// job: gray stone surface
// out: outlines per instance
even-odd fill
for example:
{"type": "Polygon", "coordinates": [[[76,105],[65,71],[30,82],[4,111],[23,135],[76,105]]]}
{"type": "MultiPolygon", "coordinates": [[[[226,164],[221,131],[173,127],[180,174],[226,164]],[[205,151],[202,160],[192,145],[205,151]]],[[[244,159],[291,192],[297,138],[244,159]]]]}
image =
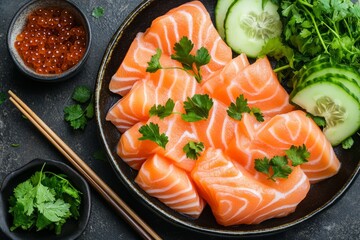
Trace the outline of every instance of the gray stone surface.
{"type": "MultiPolygon", "coordinates": [[[[83,71],[74,78],[64,82],[53,84],[38,83],[25,78],[18,71],[9,56],[6,46],[6,32],[12,17],[20,6],[28,1],[0,0],[0,16],[0,91],[4,92],[10,89],[19,95],[50,127],[90,165],[98,174],[103,179],[152,227],[165,239],[216,239],[212,237],[175,226],[157,217],[132,196],[116,177],[109,163],[105,161],[94,160],[93,153],[102,147],[97,132],[97,127],[94,120],[90,121],[84,132],[73,132],[63,120],[63,107],[72,103],[70,98],[73,88],[78,85],[86,85],[92,88],[95,84],[98,69],[106,47],[112,36],[125,18],[140,2],[139,0],[73,0],[86,12],[91,24],[93,35],[93,44],[89,58],[83,71]],[[91,18],[92,9],[97,6],[103,6],[106,14],[100,19],[91,18]]],[[[7,100],[0,108],[0,182],[9,173],[34,158],[49,158],[67,162],[62,156],[27,120],[23,119],[18,110],[7,100]],[[19,147],[11,147],[13,143],[19,144],[19,147]]],[[[292,239],[296,240],[309,239],[360,239],[360,212],[359,208],[360,192],[360,179],[358,178],[342,198],[331,207],[301,224],[285,232],[262,239],[292,239]]],[[[136,233],[119,217],[97,193],[92,191],[92,210],[89,224],[80,239],[140,239],[136,233]]],[[[4,235],[0,232],[0,239],[6,239],[4,235]]]]}

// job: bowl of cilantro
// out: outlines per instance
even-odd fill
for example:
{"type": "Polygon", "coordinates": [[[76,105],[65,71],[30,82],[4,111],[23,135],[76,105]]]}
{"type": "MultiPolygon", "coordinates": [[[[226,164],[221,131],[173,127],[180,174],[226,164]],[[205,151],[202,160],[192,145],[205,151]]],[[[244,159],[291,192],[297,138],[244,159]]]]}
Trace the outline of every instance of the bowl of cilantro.
{"type": "Polygon", "coordinates": [[[1,187],[0,198],[0,230],[11,239],[41,239],[50,239],[54,240],[67,239],[75,239],[80,236],[85,229],[89,219],[91,204],[91,198],[90,189],[85,179],[68,165],[59,161],[42,159],[37,158],[31,161],[22,167],[8,174],[4,179],[1,187]]]}

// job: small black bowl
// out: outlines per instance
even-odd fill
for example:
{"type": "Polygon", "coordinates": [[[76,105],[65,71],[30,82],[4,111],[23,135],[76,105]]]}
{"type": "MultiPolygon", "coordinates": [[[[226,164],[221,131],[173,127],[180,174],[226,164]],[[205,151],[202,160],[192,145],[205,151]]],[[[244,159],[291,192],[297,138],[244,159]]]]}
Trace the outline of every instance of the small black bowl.
{"type": "Polygon", "coordinates": [[[47,239],[58,240],[65,240],[75,239],[80,236],[86,227],[89,219],[91,207],[91,197],[89,185],[82,176],[66,164],[55,160],[34,159],[22,167],[8,174],[4,179],[1,187],[0,196],[0,230],[12,240],[43,240],[47,239]],[[61,234],[57,235],[52,231],[46,230],[36,231],[35,229],[27,231],[21,229],[17,229],[13,231],[9,231],[12,224],[12,216],[9,212],[9,198],[13,193],[14,188],[20,183],[25,181],[37,171],[40,171],[44,163],[46,163],[44,169],[47,171],[51,171],[55,173],[61,173],[66,175],[73,186],[81,192],[81,197],[80,214],[79,219],[76,220],[72,218],[68,219],[66,223],[63,225],[61,234]]]}
{"type": "Polygon", "coordinates": [[[64,80],[68,79],[73,76],[81,70],[88,57],[91,44],[91,30],[89,22],[85,14],[77,5],[72,2],[68,0],[34,0],[30,1],[20,8],[13,18],[10,24],[7,35],[7,43],[9,52],[16,65],[24,74],[32,79],[44,82],[55,82],[64,80]],[[82,25],[84,27],[86,34],[86,49],[84,54],[82,58],[76,65],[62,73],[58,74],[40,74],[36,72],[31,68],[26,65],[23,60],[20,56],[14,45],[16,40],[17,35],[21,33],[27,21],[27,16],[32,12],[39,8],[43,8],[46,7],[57,7],[68,10],[75,18],[75,21],[82,25]]]}

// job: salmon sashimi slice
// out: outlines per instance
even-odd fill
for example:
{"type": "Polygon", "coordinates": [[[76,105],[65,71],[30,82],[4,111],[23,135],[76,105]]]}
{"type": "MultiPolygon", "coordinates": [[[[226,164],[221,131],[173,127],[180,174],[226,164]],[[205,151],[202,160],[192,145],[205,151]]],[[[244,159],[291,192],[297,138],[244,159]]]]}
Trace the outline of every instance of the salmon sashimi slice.
{"type": "MultiPolygon", "coordinates": [[[[255,224],[274,217],[285,216],[294,211],[299,202],[305,197],[309,189],[309,183],[306,177],[300,168],[293,171],[292,176],[277,185],[270,183],[265,184],[254,177],[239,164],[234,164],[227,156],[224,152],[219,149],[208,148],[196,162],[195,166],[191,173],[193,179],[198,188],[201,195],[210,206],[217,222],[222,225],[226,226],[242,224],[255,224]]],[[[269,179],[265,181],[271,182],[269,179]]]]}
{"type": "Polygon", "coordinates": [[[284,155],[284,151],[290,148],[291,145],[300,146],[304,144],[310,153],[310,157],[308,162],[301,165],[301,167],[312,183],[317,182],[335,175],[338,171],[341,165],[330,143],[320,129],[312,119],[306,115],[306,113],[300,110],[296,110],[286,114],[277,115],[267,122],[259,131],[255,142],[254,143],[254,148],[259,148],[259,146],[268,147],[267,151],[270,156],[275,155],[284,155]]]}
{"type": "Polygon", "coordinates": [[[203,143],[205,147],[212,147],[219,148],[224,150],[227,149],[229,143],[232,139],[234,135],[234,129],[237,123],[237,121],[228,116],[227,111],[227,106],[213,98],[213,105],[210,111],[207,119],[191,123],[192,130],[197,136],[199,140],[203,143]]]}
{"type": "Polygon", "coordinates": [[[244,54],[240,54],[240,55],[234,58],[230,61],[221,69],[216,72],[209,77],[206,81],[202,81],[202,86],[205,92],[212,96],[217,89],[222,86],[230,84],[230,83],[240,72],[242,70],[246,67],[250,65],[250,64],[246,55],[244,54]]]}
{"type": "Polygon", "coordinates": [[[147,121],[149,118],[149,112],[152,106],[157,105],[164,105],[170,97],[173,101],[184,101],[188,97],[202,92],[200,85],[189,75],[184,71],[176,69],[170,69],[168,70],[160,70],[155,73],[151,74],[149,80],[140,80],[136,82],[128,94],[127,94],[116,103],[109,111],[106,117],[106,120],[111,121],[117,128],[122,133],[139,121],[147,121]]]}
{"type": "MultiPolygon", "coordinates": [[[[146,125],[142,121],[136,124],[124,133],[121,137],[117,149],[118,154],[126,163],[132,162],[134,158],[141,165],[145,159],[151,156],[152,154],[157,153],[172,160],[175,165],[187,171],[191,171],[195,164],[194,160],[187,157],[183,149],[184,146],[191,141],[199,142],[198,137],[191,131],[191,127],[189,123],[182,120],[180,114],[173,114],[161,120],[159,117],[155,116],[150,117],[146,124],[152,123],[158,125],[160,134],[164,133],[168,138],[168,142],[166,145],[165,149],[161,147],[154,142],[149,140],[139,140],[142,135],[139,131],[141,126],[146,125]]],[[[174,111],[180,112],[182,107],[179,103],[176,103],[174,111]]]]}
{"type": "Polygon", "coordinates": [[[277,77],[272,68],[268,59],[266,57],[259,59],[254,63],[244,68],[237,74],[235,78],[230,79],[227,84],[220,86],[212,90],[208,89],[206,90],[212,92],[211,96],[221,101],[227,105],[236,101],[236,98],[243,94],[248,101],[249,107],[258,107],[265,116],[275,116],[275,115],[288,112],[295,108],[289,103],[289,95],[279,82],[277,77]]]}
{"type": "Polygon", "coordinates": [[[204,5],[199,1],[193,1],[181,5],[178,7],[172,9],[167,13],[155,19],[145,33],[144,36],[145,41],[162,50],[165,55],[170,55],[174,53],[174,47],[175,43],[179,42],[181,38],[185,36],[194,43],[194,47],[191,53],[195,55],[196,51],[202,47],[206,48],[211,56],[210,62],[204,66],[201,67],[201,73],[204,80],[212,73],[224,67],[225,64],[232,59],[232,51],[221,38],[214,26],[212,22],[209,14],[204,5]]]}
{"type": "Polygon", "coordinates": [[[190,216],[194,218],[198,218],[204,209],[205,201],[200,197],[194,184],[188,174],[183,170],[172,164],[172,161],[158,154],[155,154],[148,158],[142,166],[139,171],[135,181],[142,189],[150,195],[158,199],[166,205],[179,212],[190,216]]]}

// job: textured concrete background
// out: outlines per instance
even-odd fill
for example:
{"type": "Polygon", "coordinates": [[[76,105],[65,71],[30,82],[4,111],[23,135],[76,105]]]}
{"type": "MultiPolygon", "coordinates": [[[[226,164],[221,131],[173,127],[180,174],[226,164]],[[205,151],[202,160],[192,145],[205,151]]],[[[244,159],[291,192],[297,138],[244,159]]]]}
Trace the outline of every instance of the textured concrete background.
{"type": "MultiPolygon", "coordinates": [[[[70,146],[77,152],[79,156],[93,168],[139,215],[165,239],[215,239],[215,238],[181,228],[156,217],[137,200],[131,196],[129,192],[116,177],[109,163],[94,159],[93,153],[102,147],[97,134],[97,127],[94,120],[90,121],[84,132],[73,132],[63,120],[63,110],[65,106],[72,104],[70,97],[74,87],[78,85],[85,85],[94,88],[98,69],[106,47],[112,36],[125,18],[142,1],[138,0],[74,0],[86,13],[91,24],[93,35],[93,43],[89,58],[83,71],[71,80],[54,84],[44,84],[35,82],[25,78],[19,74],[8,54],[6,46],[6,33],[12,17],[20,6],[28,1],[0,0],[0,57],[0,92],[6,92],[9,88],[15,92],[70,146]],[[102,6],[105,10],[105,15],[99,19],[91,17],[92,9],[97,6],[102,6]]],[[[0,108],[0,182],[11,171],[16,169],[34,158],[49,158],[67,162],[57,151],[30,123],[22,118],[18,110],[7,100],[0,108]],[[15,142],[20,147],[11,147],[15,142]]],[[[285,232],[262,239],[292,239],[296,240],[309,239],[360,239],[360,210],[359,206],[360,194],[360,179],[358,178],[342,198],[336,204],[305,222],[285,232]]],[[[94,190],[92,196],[92,210],[89,224],[80,239],[140,239],[136,233],[118,216],[94,190]]],[[[0,239],[6,239],[4,235],[0,232],[0,239]]]]}

